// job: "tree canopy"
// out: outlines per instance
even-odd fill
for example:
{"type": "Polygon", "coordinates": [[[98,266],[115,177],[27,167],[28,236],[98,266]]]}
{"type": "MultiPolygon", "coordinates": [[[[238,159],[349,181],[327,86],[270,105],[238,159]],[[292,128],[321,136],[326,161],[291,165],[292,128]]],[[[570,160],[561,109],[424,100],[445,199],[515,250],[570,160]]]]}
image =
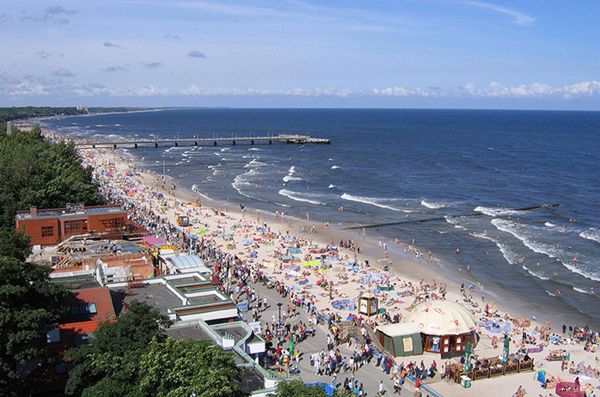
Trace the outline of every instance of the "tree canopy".
{"type": "Polygon", "coordinates": [[[160,341],[167,339],[163,329],[170,324],[169,320],[156,309],[144,303],[134,302],[126,312],[122,314],[116,322],[106,322],[101,324],[90,343],[70,350],[66,356],[76,365],[70,373],[65,392],[70,395],[95,396],[113,395],[130,396],[138,396],[139,372],[140,360],[151,340],[160,341]]]}
{"type": "Polygon", "coordinates": [[[142,396],[170,397],[189,396],[193,393],[198,397],[232,397],[243,396],[238,386],[241,380],[241,372],[235,365],[233,355],[206,341],[197,341],[188,339],[174,340],[170,338],[161,343],[155,339],[151,342],[147,351],[141,359],[140,368],[141,377],[139,387],[142,396]]]}
{"type": "Polygon", "coordinates": [[[34,375],[29,376],[37,363],[43,363],[49,358],[46,339],[46,334],[67,311],[67,303],[70,292],[63,287],[51,283],[48,278],[51,269],[46,266],[33,265],[25,262],[30,252],[29,237],[14,230],[14,218],[16,210],[27,209],[31,206],[46,207],[63,207],[68,202],[84,202],[88,204],[99,204],[101,200],[97,187],[91,180],[90,169],[84,169],[72,145],[62,144],[54,145],[40,137],[40,130],[36,128],[31,132],[14,131],[10,137],[0,133],[0,223],[0,391],[7,395],[26,395],[34,375]]]}
{"type": "Polygon", "coordinates": [[[90,205],[103,203],[97,185],[92,182],[91,169],[82,167],[81,160],[77,154],[73,144],[60,143],[52,144],[41,138],[39,128],[35,128],[30,132],[24,132],[14,133],[9,136],[0,136],[0,198],[0,225],[6,227],[12,227],[14,222],[14,216],[17,210],[26,210],[33,206],[40,208],[53,208],[62,207],[67,203],[83,202],[90,205]]]}
{"type": "Polygon", "coordinates": [[[67,311],[67,300],[70,293],[60,286],[50,283],[48,276],[51,269],[46,266],[42,266],[25,263],[16,258],[1,256],[0,261],[0,390],[6,391],[6,395],[22,395],[27,386],[24,379],[27,372],[24,365],[32,361],[43,361],[46,357],[46,334],[53,324],[59,320],[67,311]]]}
{"type": "Polygon", "coordinates": [[[206,341],[176,340],[167,337],[164,330],[170,325],[169,320],[155,309],[143,303],[134,302],[124,314],[115,322],[107,322],[102,324],[89,344],[70,350],[67,356],[76,364],[69,375],[66,390],[67,395],[95,396],[160,397],[190,396],[193,392],[199,397],[227,397],[242,396],[238,386],[241,379],[241,372],[236,366],[232,355],[206,341]]]}
{"type": "Polygon", "coordinates": [[[125,112],[129,111],[142,110],[147,108],[112,107],[92,107],[85,109],[73,107],[35,107],[30,106],[26,107],[12,107],[0,108],[0,122],[4,122],[12,120],[39,117],[43,117],[67,115],[79,115],[89,113],[125,112]]]}

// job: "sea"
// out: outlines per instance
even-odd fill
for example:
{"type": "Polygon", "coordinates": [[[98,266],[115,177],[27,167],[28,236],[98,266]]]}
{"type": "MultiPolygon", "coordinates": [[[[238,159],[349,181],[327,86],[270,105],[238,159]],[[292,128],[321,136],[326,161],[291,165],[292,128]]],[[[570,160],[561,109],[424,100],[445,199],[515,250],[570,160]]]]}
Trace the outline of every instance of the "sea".
{"type": "Polygon", "coordinates": [[[440,271],[503,304],[517,307],[526,315],[558,319],[582,325],[600,327],[600,112],[463,110],[290,109],[217,109],[179,108],[140,112],[57,118],[42,121],[44,126],[58,132],[89,139],[145,137],[223,137],[304,134],[332,139],[330,145],[262,144],[222,144],[214,146],[121,149],[124,155],[132,156],[138,166],[170,175],[179,184],[211,198],[272,212],[280,211],[296,217],[329,222],[337,228],[388,223],[392,224],[364,230],[370,237],[391,243],[396,239],[413,243],[425,252],[431,251],[443,264],[440,271]]]}

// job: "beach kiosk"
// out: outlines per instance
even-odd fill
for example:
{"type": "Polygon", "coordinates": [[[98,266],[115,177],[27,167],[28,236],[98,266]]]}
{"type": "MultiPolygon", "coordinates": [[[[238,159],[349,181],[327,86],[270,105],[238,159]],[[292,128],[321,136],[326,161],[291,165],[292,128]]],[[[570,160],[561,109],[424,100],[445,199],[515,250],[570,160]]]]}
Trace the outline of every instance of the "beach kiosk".
{"type": "Polygon", "coordinates": [[[477,343],[475,335],[476,323],[470,312],[460,304],[448,301],[434,300],[417,305],[411,314],[407,318],[407,322],[414,323],[420,332],[423,340],[423,350],[427,352],[440,353],[443,358],[461,355],[464,354],[468,341],[474,346],[477,343]]]}
{"type": "Polygon", "coordinates": [[[393,356],[395,357],[417,355],[423,353],[423,349],[421,335],[420,331],[416,324],[412,323],[396,323],[394,324],[390,324],[378,326],[376,329],[376,337],[385,350],[393,356]]]}
{"type": "Polygon", "coordinates": [[[379,310],[378,305],[378,298],[373,295],[374,294],[368,293],[364,293],[359,296],[358,308],[359,313],[371,317],[369,316],[377,315],[379,310]]]}

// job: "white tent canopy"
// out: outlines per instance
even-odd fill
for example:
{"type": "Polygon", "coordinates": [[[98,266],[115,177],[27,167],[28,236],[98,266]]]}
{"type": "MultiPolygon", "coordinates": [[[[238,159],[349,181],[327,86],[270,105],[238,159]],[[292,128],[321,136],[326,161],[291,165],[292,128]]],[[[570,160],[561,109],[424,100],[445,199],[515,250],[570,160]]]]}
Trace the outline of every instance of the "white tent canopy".
{"type": "Polygon", "coordinates": [[[178,253],[180,254],[161,255],[161,259],[165,261],[168,265],[170,269],[177,273],[185,273],[198,272],[201,274],[210,274],[213,272],[208,268],[206,267],[204,262],[198,255],[194,255],[183,253],[178,253]]]}
{"type": "Polygon", "coordinates": [[[415,323],[421,333],[428,335],[433,335],[437,336],[446,335],[456,335],[468,333],[474,331],[476,327],[476,323],[469,311],[460,304],[446,301],[435,300],[423,303],[415,307],[414,311],[407,317],[407,322],[415,323]]]}
{"type": "Polygon", "coordinates": [[[394,323],[392,324],[381,325],[377,327],[377,331],[379,331],[391,337],[408,335],[421,332],[415,323],[394,323]]]}

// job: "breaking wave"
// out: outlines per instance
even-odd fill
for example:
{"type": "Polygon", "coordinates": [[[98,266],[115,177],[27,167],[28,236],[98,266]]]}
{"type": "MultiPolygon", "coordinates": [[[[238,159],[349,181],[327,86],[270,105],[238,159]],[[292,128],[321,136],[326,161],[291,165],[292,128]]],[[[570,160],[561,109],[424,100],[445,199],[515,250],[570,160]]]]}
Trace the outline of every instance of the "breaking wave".
{"type": "MultiPolygon", "coordinates": [[[[487,240],[493,242],[498,248],[505,259],[509,264],[517,264],[519,261],[519,255],[515,252],[510,249],[507,244],[501,242],[497,239],[483,233],[468,233],[472,236],[478,238],[487,240]]],[[[530,270],[522,266],[528,271],[530,270]]]]}
{"type": "Polygon", "coordinates": [[[535,252],[547,256],[560,262],[565,268],[586,278],[596,281],[600,281],[600,274],[590,270],[586,265],[585,261],[576,262],[570,259],[566,252],[555,246],[547,243],[532,240],[531,232],[525,229],[540,229],[532,226],[528,227],[517,223],[502,219],[494,219],[490,222],[499,230],[510,234],[522,242],[526,247],[535,252]]]}
{"type": "Polygon", "coordinates": [[[257,198],[242,190],[245,188],[251,187],[254,185],[250,181],[251,177],[257,174],[256,169],[250,169],[250,170],[242,174],[236,176],[231,184],[232,188],[236,190],[239,194],[248,198],[255,199],[257,198]]]}
{"type": "Polygon", "coordinates": [[[285,189],[282,189],[277,193],[288,198],[295,201],[304,202],[316,205],[326,205],[326,204],[315,199],[315,194],[296,192],[285,189]]]}
{"type": "Polygon", "coordinates": [[[282,178],[283,182],[287,183],[291,181],[300,181],[303,179],[302,178],[294,176],[296,174],[296,170],[295,166],[291,166],[288,171],[288,174],[282,178]]]}
{"type": "Polygon", "coordinates": [[[579,236],[585,239],[594,241],[600,243],[600,229],[596,228],[590,228],[586,230],[579,233],[579,236]]]}
{"type": "Polygon", "coordinates": [[[519,211],[507,208],[499,208],[489,207],[477,206],[474,210],[475,212],[479,212],[489,216],[492,217],[512,215],[518,215],[519,211]]]}
{"type": "Polygon", "coordinates": [[[358,196],[354,196],[346,193],[344,193],[339,197],[344,200],[357,202],[361,203],[375,206],[381,208],[388,209],[394,211],[407,213],[411,213],[412,211],[392,206],[386,203],[392,202],[397,200],[392,199],[378,198],[374,198],[358,196]]]}
{"type": "Polygon", "coordinates": [[[430,209],[440,209],[445,207],[446,205],[442,203],[433,202],[429,202],[425,200],[423,200],[419,203],[423,206],[430,209]]]}
{"type": "Polygon", "coordinates": [[[464,226],[460,225],[457,220],[458,217],[454,216],[444,216],[444,218],[446,221],[446,222],[451,224],[455,226],[453,227],[459,229],[463,230],[467,230],[464,226]]]}
{"type": "Polygon", "coordinates": [[[265,163],[261,162],[256,159],[254,159],[252,160],[243,167],[246,168],[252,168],[259,167],[265,165],[265,163]]]}

